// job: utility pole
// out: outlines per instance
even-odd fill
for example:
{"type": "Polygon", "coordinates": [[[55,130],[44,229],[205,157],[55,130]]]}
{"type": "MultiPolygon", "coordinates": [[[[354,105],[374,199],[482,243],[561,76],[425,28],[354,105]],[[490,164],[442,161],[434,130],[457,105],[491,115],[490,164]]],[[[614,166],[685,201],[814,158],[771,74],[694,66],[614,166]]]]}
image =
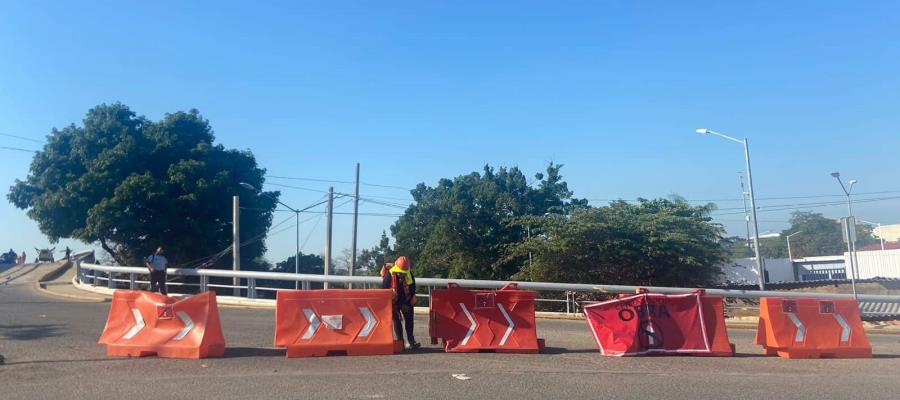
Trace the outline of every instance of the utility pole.
{"type": "Polygon", "coordinates": [[[331,249],[332,245],[332,231],[333,209],[333,187],[329,187],[327,197],[328,195],[327,204],[327,215],[325,248],[324,261],[324,269],[323,274],[326,280],[323,284],[323,289],[329,289],[329,284],[327,281],[331,264],[331,259],[332,253],[331,249]]]}
{"type": "MultiPolygon", "coordinates": [[[[240,226],[239,220],[240,214],[240,205],[239,196],[234,195],[233,198],[233,271],[240,271],[240,234],[239,236],[240,226]]],[[[240,296],[240,278],[234,276],[233,281],[233,294],[236,298],[240,296]]]]}
{"type": "Polygon", "coordinates": [[[760,290],[765,290],[765,265],[760,253],[760,246],[758,222],[757,213],[751,168],[751,163],[749,149],[749,138],[737,139],[709,129],[702,128],[696,130],[697,133],[706,135],[707,134],[714,135],[743,145],[746,164],[746,169],[752,219],[754,249],[756,267],[759,274],[758,281],[760,290]]]}
{"type": "MultiPolygon", "coordinates": [[[[300,245],[299,238],[300,216],[300,212],[296,210],[295,215],[296,215],[295,246],[296,253],[295,254],[295,274],[299,274],[300,268],[300,251],[299,249],[300,245]]],[[[299,290],[299,282],[295,280],[295,290],[299,290]]]]}
{"type": "Polygon", "coordinates": [[[750,236],[750,219],[749,212],[747,204],[747,193],[745,190],[744,184],[743,175],[739,173],[741,188],[741,192],[745,218],[746,230],[747,245],[750,246],[751,239],[750,236]]]}
{"type": "MultiPolygon", "coordinates": [[[[354,277],[357,266],[357,237],[358,215],[359,195],[360,173],[360,163],[356,162],[355,184],[354,203],[353,222],[352,226],[351,263],[349,274],[350,277],[354,277]]],[[[351,282],[348,287],[352,290],[353,284],[351,282]]]]}
{"type": "Polygon", "coordinates": [[[829,174],[838,181],[847,198],[848,216],[844,221],[843,226],[844,234],[847,240],[850,266],[851,280],[851,284],[854,298],[857,298],[856,283],[856,278],[858,275],[858,261],[855,255],[856,250],[855,245],[855,239],[856,235],[855,226],[855,219],[853,215],[851,194],[853,187],[858,181],[854,180],[848,181],[849,189],[846,187],[840,177],[840,173],[836,171],[829,174]]]}
{"type": "Polygon", "coordinates": [[[751,168],[748,139],[744,137],[743,141],[748,179],[748,186],[750,198],[750,205],[753,219],[754,249],[755,256],[757,267],[759,274],[759,284],[760,290],[765,290],[765,265],[760,253],[760,247],[758,222],[756,208],[751,168]]]}

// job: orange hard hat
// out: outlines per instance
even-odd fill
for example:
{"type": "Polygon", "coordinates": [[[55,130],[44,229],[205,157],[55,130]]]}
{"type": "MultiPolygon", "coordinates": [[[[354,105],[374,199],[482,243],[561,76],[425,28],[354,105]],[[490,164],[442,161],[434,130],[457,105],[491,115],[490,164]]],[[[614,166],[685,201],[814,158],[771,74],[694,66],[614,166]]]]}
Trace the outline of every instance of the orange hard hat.
{"type": "Polygon", "coordinates": [[[406,256],[401,256],[399,257],[398,257],[394,264],[394,265],[403,270],[408,270],[409,268],[409,262],[406,256]]]}

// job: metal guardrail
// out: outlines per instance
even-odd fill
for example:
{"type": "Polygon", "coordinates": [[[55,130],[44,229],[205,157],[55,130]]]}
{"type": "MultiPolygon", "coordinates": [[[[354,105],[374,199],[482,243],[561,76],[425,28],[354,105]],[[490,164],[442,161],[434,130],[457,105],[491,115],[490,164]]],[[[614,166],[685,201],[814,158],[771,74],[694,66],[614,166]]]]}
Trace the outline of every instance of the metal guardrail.
{"type": "MultiPolygon", "coordinates": [[[[381,277],[321,275],[249,271],[216,270],[210,269],[169,269],[168,274],[179,276],[199,276],[199,284],[181,284],[191,286],[198,286],[201,292],[213,287],[234,287],[230,285],[212,285],[209,281],[210,277],[231,278],[238,278],[246,280],[247,284],[239,287],[246,290],[248,298],[257,298],[257,290],[293,290],[285,288],[269,288],[257,287],[256,280],[270,280],[300,282],[307,288],[309,282],[323,282],[345,284],[360,284],[378,287],[381,283],[381,277]]],[[[464,288],[483,289],[498,289],[511,283],[517,284],[519,289],[541,291],[559,291],[566,292],[566,300],[553,300],[560,302],[565,301],[568,309],[572,306],[577,310],[577,303],[570,294],[574,292],[605,293],[613,294],[622,293],[633,293],[639,289],[645,289],[652,292],[668,294],[690,293],[696,288],[585,284],[535,282],[417,278],[415,283],[419,286],[431,288],[446,287],[452,282],[464,288]]],[[[106,281],[108,288],[115,288],[117,282],[129,282],[130,289],[136,289],[139,282],[135,277],[148,273],[146,268],[136,267],[108,266],[77,262],[77,275],[80,282],[100,286],[100,281],[106,281]],[[120,279],[117,275],[128,275],[128,280],[120,279]],[[99,276],[98,272],[106,273],[106,277],[99,276]]],[[[756,299],[763,297],[838,299],[854,299],[852,294],[839,294],[769,291],[722,289],[703,289],[710,295],[733,298],[756,299]]],[[[900,296],[882,295],[859,295],[857,300],[869,302],[900,303],[900,296]]]]}

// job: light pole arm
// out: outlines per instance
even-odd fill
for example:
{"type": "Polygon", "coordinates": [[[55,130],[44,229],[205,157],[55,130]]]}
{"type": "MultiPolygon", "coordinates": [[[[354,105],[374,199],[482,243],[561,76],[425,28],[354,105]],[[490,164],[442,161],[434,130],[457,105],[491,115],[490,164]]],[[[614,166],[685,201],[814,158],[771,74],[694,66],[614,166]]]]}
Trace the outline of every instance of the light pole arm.
{"type": "Polygon", "coordinates": [[[711,130],[707,130],[706,133],[714,135],[735,142],[745,145],[746,145],[745,141],[743,140],[737,139],[721,133],[711,130]]]}

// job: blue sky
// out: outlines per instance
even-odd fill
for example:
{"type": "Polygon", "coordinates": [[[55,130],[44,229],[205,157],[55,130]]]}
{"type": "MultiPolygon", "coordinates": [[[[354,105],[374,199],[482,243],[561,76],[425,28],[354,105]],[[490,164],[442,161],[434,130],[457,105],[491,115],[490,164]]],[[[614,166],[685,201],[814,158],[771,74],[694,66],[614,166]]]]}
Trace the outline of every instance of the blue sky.
{"type": "MultiPolygon", "coordinates": [[[[211,121],[220,143],[231,148],[251,149],[271,175],[352,181],[355,162],[361,162],[363,182],[404,187],[479,170],[484,164],[522,167],[530,176],[551,161],[564,164],[563,174],[577,196],[595,199],[654,197],[677,193],[689,199],[722,199],[717,219],[735,236],[743,233],[738,172],[744,170],[741,145],[693,133],[699,126],[750,139],[757,196],[762,207],[842,200],[838,197],[764,200],[771,198],[841,194],[829,172],[836,170],[860,182],[855,189],[869,198],[900,196],[897,165],[900,92],[900,6],[895,2],[669,2],[665,1],[549,2],[464,2],[460,1],[366,2],[105,2],[15,2],[5,2],[0,24],[0,133],[42,139],[52,128],[80,122],[87,110],[98,103],[121,101],[138,113],[157,120],[166,112],[196,108],[211,121]]],[[[0,248],[33,249],[48,244],[32,222],[5,200],[0,203],[0,248]]],[[[854,208],[865,220],[900,224],[899,199],[860,203],[854,208]]],[[[29,154],[0,149],[0,188],[28,174],[29,154]]],[[[371,246],[394,218],[366,215],[361,218],[360,245],[371,246]]],[[[294,250],[293,228],[269,237],[270,260],[281,260],[294,250]]],[[[321,252],[325,226],[311,219],[300,226],[307,252],[321,252]]],[[[283,191],[284,202],[301,207],[316,201],[322,193],[270,186],[283,191]]],[[[785,229],[790,210],[760,212],[761,231],[785,229]]],[[[335,248],[349,247],[350,217],[335,217],[335,248]]],[[[363,196],[408,197],[401,189],[364,185],[363,196]]],[[[325,190],[328,183],[272,179],[268,182],[325,190]]],[[[0,135],[0,146],[37,148],[39,144],[0,135]]],[[[845,213],[843,205],[806,207],[835,218],[845,213]]],[[[362,212],[397,214],[399,209],[363,203],[362,212]]],[[[335,184],[337,191],[350,191],[350,185],[335,184]]],[[[351,212],[349,203],[336,211],[351,212]]],[[[86,245],[62,241],[79,249],[86,245]]]]}

